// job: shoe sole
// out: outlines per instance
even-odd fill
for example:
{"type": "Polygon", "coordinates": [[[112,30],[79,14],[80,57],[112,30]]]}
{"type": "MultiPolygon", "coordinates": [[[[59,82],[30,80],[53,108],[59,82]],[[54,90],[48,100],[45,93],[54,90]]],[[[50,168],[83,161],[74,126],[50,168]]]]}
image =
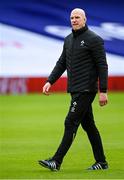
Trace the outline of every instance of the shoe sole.
{"type": "Polygon", "coordinates": [[[57,169],[52,169],[47,166],[41,162],[39,161],[37,162],[43,167],[48,169],[52,171],[56,171],[55,172],[59,170],[57,169]]]}

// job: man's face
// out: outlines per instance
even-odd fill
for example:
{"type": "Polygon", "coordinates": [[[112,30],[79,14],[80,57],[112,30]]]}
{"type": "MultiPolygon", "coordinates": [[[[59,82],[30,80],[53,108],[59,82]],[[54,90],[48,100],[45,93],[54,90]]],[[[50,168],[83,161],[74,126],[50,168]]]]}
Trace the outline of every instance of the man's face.
{"type": "Polygon", "coordinates": [[[74,10],[74,11],[71,12],[70,21],[71,21],[72,29],[76,31],[76,30],[80,29],[85,26],[86,19],[84,15],[84,14],[79,11],[74,10]]]}

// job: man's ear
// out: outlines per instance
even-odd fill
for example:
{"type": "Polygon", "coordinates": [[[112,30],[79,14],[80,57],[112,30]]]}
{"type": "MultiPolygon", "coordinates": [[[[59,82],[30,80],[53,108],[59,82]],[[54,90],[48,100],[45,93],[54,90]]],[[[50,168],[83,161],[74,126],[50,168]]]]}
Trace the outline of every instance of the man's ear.
{"type": "Polygon", "coordinates": [[[86,23],[87,20],[85,16],[84,20],[86,23]]]}

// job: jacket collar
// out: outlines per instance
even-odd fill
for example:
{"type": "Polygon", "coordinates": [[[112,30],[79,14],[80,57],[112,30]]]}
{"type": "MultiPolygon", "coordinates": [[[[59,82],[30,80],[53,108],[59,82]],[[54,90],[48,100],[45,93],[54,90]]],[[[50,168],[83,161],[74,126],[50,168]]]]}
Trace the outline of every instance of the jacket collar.
{"type": "Polygon", "coordinates": [[[87,30],[88,30],[88,26],[86,24],[85,27],[83,27],[80,29],[76,31],[75,31],[72,29],[73,36],[76,37],[83,33],[87,30]]]}

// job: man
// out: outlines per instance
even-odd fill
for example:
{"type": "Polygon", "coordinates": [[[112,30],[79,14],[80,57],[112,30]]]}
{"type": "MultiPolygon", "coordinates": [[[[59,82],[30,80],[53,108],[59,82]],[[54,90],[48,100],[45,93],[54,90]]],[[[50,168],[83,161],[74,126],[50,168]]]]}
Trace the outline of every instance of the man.
{"type": "Polygon", "coordinates": [[[47,81],[43,88],[43,93],[48,96],[51,85],[62,75],[65,70],[67,70],[68,84],[68,91],[71,95],[72,99],[69,111],[65,120],[65,128],[64,135],[62,141],[53,157],[49,159],[45,160],[40,160],[39,164],[51,170],[55,171],[59,170],[62,163],[64,157],[71,145],[76,135],[77,130],[80,124],[87,134],[92,147],[93,152],[94,156],[96,162],[92,166],[88,168],[89,170],[106,169],[108,168],[108,164],[105,157],[102,144],[101,138],[99,133],[95,125],[92,109],[92,103],[95,97],[96,93],[98,89],[98,78],[99,80],[99,102],[100,106],[106,105],[108,100],[107,95],[107,88],[108,68],[105,53],[103,40],[96,34],[90,30],[88,28],[86,24],[86,16],[84,10],[77,8],[72,10],[70,18],[72,27],[72,33],[68,35],[65,39],[62,53],[47,81]]]}

